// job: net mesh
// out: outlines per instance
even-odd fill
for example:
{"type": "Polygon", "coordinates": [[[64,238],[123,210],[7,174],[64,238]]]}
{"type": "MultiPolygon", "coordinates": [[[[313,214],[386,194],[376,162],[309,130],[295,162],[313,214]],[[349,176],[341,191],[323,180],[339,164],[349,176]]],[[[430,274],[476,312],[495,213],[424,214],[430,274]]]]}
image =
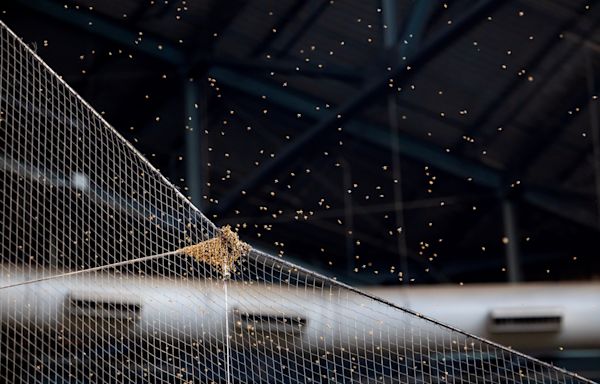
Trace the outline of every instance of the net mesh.
{"type": "Polygon", "coordinates": [[[0,381],[8,383],[174,382],[189,383],[238,383],[354,382],[367,383],[581,383],[585,379],[441,324],[274,257],[249,248],[231,237],[232,232],[219,230],[5,26],[0,23],[0,188],[1,224],[0,306],[1,330],[0,381]]]}

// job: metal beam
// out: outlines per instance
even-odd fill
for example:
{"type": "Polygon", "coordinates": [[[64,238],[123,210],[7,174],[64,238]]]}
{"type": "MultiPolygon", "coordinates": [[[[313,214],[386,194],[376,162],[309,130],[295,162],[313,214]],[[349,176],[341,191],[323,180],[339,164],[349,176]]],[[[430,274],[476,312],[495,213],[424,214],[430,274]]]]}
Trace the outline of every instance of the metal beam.
{"type": "MultiPolygon", "coordinates": [[[[486,165],[463,158],[420,139],[404,134],[400,132],[398,136],[400,150],[402,155],[422,163],[433,166],[447,173],[481,186],[497,191],[507,187],[502,170],[492,168],[486,165]]],[[[248,77],[222,68],[213,68],[208,75],[215,78],[220,83],[256,97],[266,96],[266,100],[272,104],[285,109],[299,113],[316,120],[320,119],[326,114],[321,110],[316,110],[314,105],[320,105],[322,101],[311,99],[303,95],[288,92],[267,82],[248,77]]],[[[589,228],[597,229],[595,217],[586,210],[570,204],[565,204],[564,198],[532,187],[528,187],[521,191],[520,197],[530,204],[552,214],[589,228]]],[[[370,123],[355,120],[345,125],[344,132],[349,135],[374,145],[389,149],[390,144],[389,133],[386,127],[370,123]]],[[[223,199],[214,212],[221,213],[226,212],[221,205],[223,199]]]]}
{"type": "MultiPolygon", "coordinates": [[[[534,100],[538,100],[540,95],[544,92],[544,88],[551,84],[556,86],[557,76],[568,64],[570,60],[574,60],[579,50],[584,47],[584,43],[580,41],[574,44],[566,53],[549,68],[547,72],[549,75],[545,76],[542,80],[538,80],[533,86],[529,86],[529,92],[522,98],[523,102],[517,104],[512,108],[507,110],[505,117],[495,126],[502,127],[506,127],[528,108],[534,100]]],[[[484,148],[487,146],[490,141],[496,135],[489,135],[482,134],[479,140],[479,145],[484,148]]],[[[584,36],[592,36],[597,29],[595,26],[584,34],[584,36]]],[[[539,141],[535,140],[534,143],[539,144],[539,141]]],[[[462,141],[461,143],[463,146],[466,141],[462,141]]],[[[552,144],[551,139],[547,144],[552,144]]],[[[573,71],[578,74],[581,71],[573,71]]],[[[573,103],[571,105],[577,105],[573,103]]]]}
{"type": "Polygon", "coordinates": [[[101,205],[135,218],[141,222],[147,221],[149,216],[154,216],[159,224],[171,228],[176,228],[181,229],[180,220],[166,212],[162,211],[146,202],[140,203],[136,199],[112,193],[110,190],[106,190],[91,184],[88,174],[74,172],[70,175],[65,175],[46,169],[19,162],[9,157],[0,156],[0,172],[12,173],[16,177],[28,179],[32,183],[36,183],[49,188],[54,188],[58,190],[69,190],[78,192],[88,197],[90,201],[96,204],[101,205]]]}
{"type": "MultiPolygon", "coordinates": [[[[432,165],[442,170],[466,180],[470,179],[477,184],[492,188],[497,188],[501,186],[502,179],[499,171],[469,160],[458,157],[431,144],[403,133],[398,133],[399,147],[402,154],[415,160],[432,165]]],[[[278,106],[301,114],[316,120],[320,119],[326,114],[321,110],[316,110],[315,106],[323,103],[318,100],[310,99],[302,95],[294,94],[263,81],[252,78],[221,68],[215,68],[209,71],[209,76],[215,78],[219,83],[257,97],[266,96],[267,101],[278,106]]],[[[345,133],[370,143],[388,148],[390,144],[389,133],[385,126],[357,121],[351,121],[342,129],[345,133]]]]}
{"type": "MultiPolygon", "coordinates": [[[[576,117],[563,113],[563,116],[553,124],[546,126],[541,136],[537,131],[534,139],[532,136],[532,143],[522,157],[517,159],[510,164],[507,172],[513,179],[517,179],[529,173],[536,163],[536,160],[548,150],[556,142],[561,138],[560,132],[575,120],[576,117]]],[[[563,100],[569,100],[566,110],[573,109],[582,105],[585,108],[593,104],[590,93],[581,90],[575,86],[574,92],[564,92],[554,96],[559,105],[564,104],[563,100]]],[[[585,37],[593,33],[597,29],[593,27],[577,40],[573,40],[575,45],[569,49],[566,54],[562,59],[557,61],[550,71],[553,75],[550,77],[555,79],[568,61],[573,60],[577,51],[584,47],[586,42],[585,37]]],[[[549,79],[544,82],[540,82],[541,86],[534,87],[533,93],[529,93],[529,97],[525,103],[520,103],[516,108],[511,111],[510,116],[499,126],[506,126],[514,116],[518,116],[535,99],[534,95],[538,96],[549,83],[549,79]]],[[[566,74],[562,74],[562,78],[559,84],[566,84],[571,83],[579,77],[582,68],[576,66],[566,74]]],[[[546,117],[552,114],[543,109],[537,114],[546,117]]],[[[581,162],[579,155],[573,165],[576,166],[581,162]]],[[[588,85],[588,88],[594,86],[595,81],[588,85]]],[[[569,166],[566,170],[570,173],[572,170],[569,166]]],[[[586,151],[581,151],[582,155],[586,156],[586,151]]]]}
{"type": "Polygon", "coordinates": [[[344,226],[345,248],[345,258],[343,267],[350,275],[354,267],[355,246],[354,245],[355,238],[354,237],[354,212],[353,208],[354,204],[352,196],[349,192],[352,188],[352,171],[350,163],[342,158],[341,161],[343,177],[342,178],[342,189],[344,213],[344,226]]]}
{"type": "Polygon", "coordinates": [[[215,46],[236,19],[245,9],[249,0],[230,0],[226,1],[214,1],[208,9],[203,20],[201,28],[208,33],[195,33],[190,37],[186,39],[185,45],[186,53],[188,53],[189,63],[195,63],[195,55],[202,55],[206,52],[212,52],[215,46]]]}
{"type": "MultiPolygon", "coordinates": [[[[470,126],[465,134],[468,137],[473,137],[482,131],[483,126],[490,121],[490,118],[503,102],[508,99],[523,83],[523,79],[517,76],[502,89],[491,101],[486,104],[481,112],[470,126]]],[[[582,18],[587,17],[589,12],[582,8],[580,12],[574,17],[561,24],[555,30],[556,32],[551,39],[541,46],[522,67],[526,69],[531,73],[547,58],[553,54],[552,48],[557,44],[554,38],[563,32],[577,26],[581,23],[582,18]]],[[[507,111],[500,120],[502,123],[495,125],[503,127],[507,125],[531,100],[535,100],[539,90],[546,84],[542,81],[537,81],[533,86],[527,85],[530,89],[524,98],[525,102],[519,103],[513,108],[507,111]]],[[[572,57],[573,52],[575,48],[566,53],[561,60],[557,61],[549,70],[548,80],[552,78],[552,74],[559,70],[566,60],[572,57]]],[[[455,151],[462,152],[467,142],[461,139],[454,147],[455,151]]]]}
{"type": "MultiPolygon", "coordinates": [[[[470,179],[475,183],[491,188],[499,188],[502,184],[502,178],[499,171],[469,160],[458,157],[431,144],[400,132],[398,136],[400,150],[403,155],[423,163],[432,165],[437,168],[459,177],[465,180],[470,179]]],[[[243,92],[257,97],[266,96],[267,101],[278,106],[298,113],[316,120],[320,119],[326,114],[321,110],[316,110],[314,106],[322,104],[319,100],[310,99],[302,95],[294,94],[263,81],[252,78],[221,68],[215,68],[208,72],[210,76],[217,79],[218,83],[231,87],[243,92]]],[[[390,144],[389,133],[385,126],[357,121],[351,121],[342,129],[345,133],[372,144],[388,148],[390,144]]]]}
{"type": "Polygon", "coordinates": [[[64,4],[48,0],[17,0],[21,4],[33,10],[52,17],[63,22],[123,45],[132,48],[169,63],[178,65],[184,62],[185,57],[178,49],[167,42],[160,39],[147,33],[140,34],[139,32],[130,30],[107,18],[101,16],[97,13],[93,13],[86,10],[82,7],[79,10],[72,7],[65,8],[64,4]]]}
{"type": "Polygon", "coordinates": [[[200,110],[201,103],[204,102],[198,92],[198,84],[187,78],[183,80],[184,84],[185,122],[186,133],[185,140],[186,183],[189,189],[189,196],[194,205],[202,210],[203,200],[203,181],[202,173],[203,168],[201,144],[203,111],[200,110]]]}
{"type": "Polygon", "coordinates": [[[585,56],[586,58],[586,75],[589,107],[590,113],[590,125],[592,133],[593,161],[596,197],[596,207],[598,224],[600,229],[600,119],[597,104],[595,98],[597,88],[593,62],[592,61],[591,53],[588,51],[585,56]]]}
{"type": "Polygon", "coordinates": [[[158,12],[156,12],[153,16],[159,18],[165,16],[175,8],[180,2],[180,0],[172,0],[168,1],[164,1],[161,8],[159,8],[158,12]]]}
{"type": "MultiPolygon", "coordinates": [[[[403,210],[408,211],[422,209],[438,208],[443,206],[458,205],[474,200],[478,201],[488,197],[487,195],[476,195],[454,196],[455,195],[437,198],[422,199],[407,201],[403,204],[403,210]]],[[[228,220],[228,223],[244,223],[244,222],[256,224],[274,224],[299,221],[298,214],[294,212],[289,214],[279,215],[275,218],[268,216],[259,218],[252,216],[244,217],[236,216],[228,220]]],[[[361,205],[353,205],[353,215],[369,217],[378,214],[394,212],[396,205],[392,203],[382,203],[384,204],[361,205]]],[[[343,208],[331,209],[315,212],[309,216],[305,221],[320,220],[336,219],[344,215],[345,212],[343,208]]]]}
{"type": "Polygon", "coordinates": [[[564,168],[556,177],[557,183],[562,185],[566,183],[572,177],[579,167],[585,166],[589,163],[593,164],[594,159],[593,150],[593,145],[589,144],[587,147],[580,150],[573,160],[568,162],[569,165],[564,168]]]}
{"type": "MultiPolygon", "coordinates": [[[[469,180],[481,186],[501,191],[509,187],[505,179],[502,171],[450,154],[430,144],[408,136],[400,135],[399,140],[402,154],[413,159],[433,166],[441,170],[465,180],[469,180]]],[[[522,200],[546,212],[594,230],[599,230],[595,216],[586,209],[576,205],[566,204],[562,198],[531,187],[522,187],[520,192],[522,200]]],[[[363,138],[367,142],[389,148],[389,136],[387,132],[379,130],[372,126],[362,126],[358,124],[353,124],[346,127],[345,132],[350,133],[354,136],[363,138]]]]}
{"type": "Polygon", "coordinates": [[[296,0],[278,20],[274,27],[268,30],[267,35],[264,40],[263,40],[252,50],[251,57],[255,57],[259,55],[267,49],[271,43],[279,37],[281,33],[286,27],[300,11],[305,4],[305,0],[296,0]]]}
{"type": "Polygon", "coordinates": [[[243,193],[257,188],[287,166],[289,162],[294,160],[305,148],[315,143],[321,138],[320,134],[333,127],[340,126],[373,100],[375,95],[380,91],[389,89],[387,85],[392,77],[396,80],[395,84],[399,86],[405,81],[411,78],[422,70],[427,62],[438,55],[450,46],[452,42],[460,37],[463,32],[474,26],[481,17],[499,7],[503,2],[495,0],[481,0],[448,28],[423,45],[421,49],[404,65],[394,65],[389,73],[385,73],[368,83],[351,97],[348,101],[325,116],[311,128],[287,146],[280,151],[278,155],[232,189],[231,193],[220,200],[218,211],[227,211],[241,198],[243,193]]]}
{"type": "Polygon", "coordinates": [[[383,43],[388,49],[393,48],[397,56],[394,61],[403,60],[415,52],[423,38],[434,7],[436,3],[431,0],[422,0],[414,2],[408,15],[403,22],[400,30],[397,18],[397,8],[398,2],[395,0],[382,0],[382,15],[385,28],[383,36],[383,43]]]}
{"type": "MultiPolygon", "coordinates": [[[[515,156],[512,161],[508,163],[507,172],[512,179],[518,179],[528,174],[533,168],[539,158],[550,149],[561,137],[561,133],[566,130],[576,117],[576,115],[567,114],[565,111],[574,109],[583,106],[585,107],[587,101],[592,98],[585,92],[575,88],[558,95],[554,100],[548,101],[553,105],[552,101],[556,103],[560,106],[566,106],[565,110],[561,110],[563,116],[553,123],[540,127],[535,125],[529,128],[535,132],[531,136],[531,143],[527,147],[522,156],[515,156]],[[568,99],[568,103],[564,102],[568,99]]],[[[542,116],[552,119],[552,111],[543,110],[539,113],[533,115],[542,116]]],[[[579,76],[579,71],[574,71],[574,76],[579,76]]]]}
{"type": "Polygon", "coordinates": [[[136,50],[178,67],[183,67],[193,62],[189,75],[194,76],[200,69],[212,65],[217,65],[228,68],[255,71],[275,72],[285,74],[292,74],[311,77],[327,77],[345,81],[362,81],[362,76],[354,70],[327,65],[319,69],[313,68],[302,63],[274,60],[269,61],[250,59],[241,60],[237,58],[214,55],[203,52],[196,52],[193,58],[188,58],[181,49],[146,32],[134,31],[108,18],[84,9],[78,9],[66,8],[62,5],[49,0],[16,0],[21,4],[35,11],[108,40],[136,50]]]}
{"type": "MultiPolygon", "coordinates": [[[[423,163],[430,164],[442,170],[466,180],[470,179],[477,184],[492,188],[498,188],[503,184],[500,171],[492,169],[487,166],[458,157],[439,148],[429,143],[400,132],[398,136],[400,150],[403,155],[423,163]]],[[[292,93],[263,81],[221,68],[215,68],[209,71],[209,76],[215,78],[219,84],[223,84],[253,96],[259,97],[266,96],[266,101],[288,110],[300,113],[305,116],[317,120],[322,118],[327,114],[322,110],[316,110],[314,106],[322,104],[320,100],[310,99],[303,95],[292,93]]],[[[385,126],[357,121],[351,121],[342,129],[345,133],[369,143],[388,148],[390,144],[389,133],[385,126]]]]}
{"type": "Polygon", "coordinates": [[[283,43],[281,49],[277,50],[275,57],[281,57],[288,53],[289,51],[294,45],[303,35],[318,19],[324,10],[326,6],[330,4],[330,0],[309,0],[306,4],[310,7],[308,14],[298,25],[293,32],[283,43]]]}
{"type": "MultiPolygon", "coordinates": [[[[489,167],[457,156],[429,143],[405,134],[399,133],[398,138],[398,146],[401,154],[412,159],[425,164],[431,165],[441,170],[467,181],[468,180],[482,186],[494,189],[500,188],[504,185],[501,171],[489,167]]],[[[371,144],[387,148],[391,145],[388,131],[384,127],[371,124],[366,124],[359,122],[352,122],[345,127],[344,132],[371,144]]]]}
{"type": "Polygon", "coordinates": [[[403,27],[403,37],[401,41],[403,49],[399,50],[402,56],[410,56],[420,44],[424,37],[433,11],[436,5],[439,6],[439,2],[432,0],[418,0],[413,6],[410,13],[410,18],[408,19],[403,27]],[[405,40],[407,44],[403,44],[405,40]]]}
{"type": "Polygon", "coordinates": [[[520,239],[518,233],[518,219],[514,203],[507,196],[501,201],[504,233],[504,238],[506,257],[506,265],[508,272],[508,280],[512,283],[518,282],[522,280],[521,265],[521,261],[519,249],[519,243],[520,239]]]}
{"type": "Polygon", "coordinates": [[[598,222],[595,215],[588,208],[576,203],[570,203],[561,195],[556,195],[545,190],[541,190],[538,188],[529,187],[522,191],[522,198],[529,203],[544,211],[551,213],[557,216],[593,230],[599,231],[598,222]]]}
{"type": "Polygon", "coordinates": [[[309,64],[297,61],[272,59],[268,60],[256,59],[228,57],[204,54],[196,56],[194,64],[190,71],[190,75],[197,74],[199,65],[212,65],[232,69],[250,71],[257,71],[266,74],[272,72],[280,74],[309,77],[324,78],[328,78],[348,82],[361,82],[365,77],[358,71],[348,68],[333,65],[325,64],[320,68],[316,68],[309,64]]]}

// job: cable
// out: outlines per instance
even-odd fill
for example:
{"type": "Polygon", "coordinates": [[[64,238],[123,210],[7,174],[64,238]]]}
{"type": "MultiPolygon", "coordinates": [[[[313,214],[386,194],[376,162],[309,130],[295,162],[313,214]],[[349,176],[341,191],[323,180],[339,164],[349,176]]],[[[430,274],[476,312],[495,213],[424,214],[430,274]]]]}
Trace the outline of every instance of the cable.
{"type": "Polygon", "coordinates": [[[40,278],[7,285],[0,287],[0,290],[16,287],[59,278],[64,277],[76,275],[89,272],[93,272],[114,267],[132,264],[138,262],[144,261],[151,260],[174,254],[181,252],[182,251],[178,249],[178,250],[147,256],[115,263],[100,266],[86,269],[82,270],[74,271],[56,275],[45,277],[40,278]]]}

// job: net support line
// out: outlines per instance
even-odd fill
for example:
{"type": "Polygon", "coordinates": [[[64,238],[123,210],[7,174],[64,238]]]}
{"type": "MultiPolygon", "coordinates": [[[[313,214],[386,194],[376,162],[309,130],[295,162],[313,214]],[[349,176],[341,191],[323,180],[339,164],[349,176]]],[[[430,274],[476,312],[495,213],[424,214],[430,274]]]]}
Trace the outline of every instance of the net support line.
{"type": "Polygon", "coordinates": [[[579,375],[535,358],[513,349],[484,338],[471,334],[456,327],[452,326],[423,314],[398,305],[390,301],[344,283],[288,261],[280,259],[268,253],[253,248],[251,252],[255,252],[265,259],[269,259],[275,263],[281,264],[305,274],[327,282],[332,285],[355,293],[361,296],[380,303],[395,309],[425,320],[450,331],[455,332],[505,351],[519,356],[535,362],[541,365],[590,384],[599,384],[594,381],[585,378],[579,375]]]}
{"type": "Polygon", "coordinates": [[[115,267],[123,266],[145,261],[153,260],[156,259],[175,254],[182,252],[178,248],[178,250],[161,253],[123,261],[80,270],[73,271],[55,275],[25,281],[7,285],[0,286],[0,290],[22,286],[55,279],[92,272],[108,269],[115,267]]]}

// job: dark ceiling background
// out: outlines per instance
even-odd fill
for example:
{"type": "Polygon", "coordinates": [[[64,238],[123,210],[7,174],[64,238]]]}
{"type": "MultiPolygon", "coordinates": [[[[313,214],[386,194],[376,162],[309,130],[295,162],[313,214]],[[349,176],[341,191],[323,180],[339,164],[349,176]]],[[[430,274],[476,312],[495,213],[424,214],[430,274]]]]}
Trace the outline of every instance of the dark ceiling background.
{"type": "Polygon", "coordinates": [[[237,225],[244,240],[352,283],[372,284],[597,279],[600,274],[600,224],[598,196],[600,179],[597,94],[600,8],[594,2],[574,0],[471,1],[364,1],[360,0],[107,1],[12,0],[1,5],[2,20],[38,52],[43,59],[217,223],[237,225]]]}

